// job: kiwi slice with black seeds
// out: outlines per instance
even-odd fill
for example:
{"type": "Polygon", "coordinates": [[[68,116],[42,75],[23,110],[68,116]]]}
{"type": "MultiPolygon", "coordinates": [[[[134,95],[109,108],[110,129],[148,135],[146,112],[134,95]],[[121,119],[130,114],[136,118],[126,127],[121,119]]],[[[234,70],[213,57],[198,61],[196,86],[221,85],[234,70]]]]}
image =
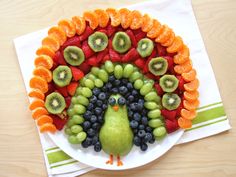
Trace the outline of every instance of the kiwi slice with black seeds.
{"type": "Polygon", "coordinates": [[[124,53],[130,49],[131,45],[131,41],[129,36],[124,32],[117,32],[114,37],[112,41],[112,43],[113,49],[119,53],[124,53]]]}
{"type": "Polygon", "coordinates": [[[159,83],[163,91],[168,92],[173,92],[177,89],[179,82],[179,80],[173,75],[165,75],[161,77],[159,81],[159,83]]]}
{"type": "Polygon", "coordinates": [[[179,96],[177,94],[171,93],[165,93],[162,98],[162,103],[163,107],[164,107],[169,110],[173,110],[177,109],[180,104],[181,100],[179,96]]]}
{"type": "Polygon", "coordinates": [[[69,46],[65,48],[64,51],[64,57],[67,63],[73,66],[78,66],[84,61],[85,57],[83,52],[81,48],[74,46],[69,46]]]}
{"type": "Polygon", "coordinates": [[[154,47],[153,41],[147,38],[143,38],[145,39],[141,39],[138,43],[137,50],[141,57],[143,57],[143,58],[151,55],[152,52],[154,47]]]}
{"type": "Polygon", "coordinates": [[[155,58],[151,59],[151,60],[148,65],[149,70],[153,75],[157,76],[164,75],[166,72],[168,67],[168,63],[166,59],[162,57],[159,57],[155,58]]]}
{"type": "Polygon", "coordinates": [[[89,36],[88,40],[88,44],[90,47],[94,52],[98,52],[102,51],[107,47],[108,43],[108,38],[106,34],[102,32],[97,32],[93,33],[93,34],[89,36]]]}
{"type": "Polygon", "coordinates": [[[58,114],[62,113],[66,106],[65,100],[63,96],[60,93],[54,92],[50,94],[46,97],[45,106],[48,112],[52,114],[58,114]]]}
{"type": "Polygon", "coordinates": [[[54,82],[57,86],[62,87],[69,85],[72,78],[72,74],[71,69],[67,66],[60,65],[62,66],[58,66],[53,72],[53,80],[54,82]]]}

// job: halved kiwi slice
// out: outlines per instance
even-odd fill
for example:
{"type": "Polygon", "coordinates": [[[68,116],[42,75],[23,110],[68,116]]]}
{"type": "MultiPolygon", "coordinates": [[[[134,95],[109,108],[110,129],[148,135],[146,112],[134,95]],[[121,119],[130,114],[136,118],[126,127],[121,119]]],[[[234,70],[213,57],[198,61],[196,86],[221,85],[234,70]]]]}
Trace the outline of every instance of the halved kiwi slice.
{"type": "Polygon", "coordinates": [[[89,36],[88,40],[88,44],[93,51],[96,52],[102,51],[107,47],[108,43],[108,38],[106,34],[102,32],[97,32],[93,33],[93,34],[89,36]]]}
{"type": "Polygon", "coordinates": [[[175,91],[178,86],[179,82],[179,80],[173,75],[165,75],[161,77],[159,81],[159,83],[163,91],[167,92],[171,92],[175,91]]]}
{"type": "Polygon", "coordinates": [[[153,41],[147,38],[143,38],[145,39],[141,39],[138,43],[137,50],[141,57],[143,57],[143,58],[151,55],[152,52],[154,47],[153,41]]]}
{"type": "Polygon", "coordinates": [[[151,60],[148,65],[149,71],[156,76],[158,76],[162,75],[166,73],[168,67],[168,63],[166,59],[161,57],[159,57],[155,58],[151,59],[151,60]]]}
{"type": "Polygon", "coordinates": [[[62,113],[66,106],[65,100],[63,96],[60,93],[54,92],[50,94],[46,97],[45,106],[48,112],[52,114],[58,114],[62,113]]]}
{"type": "Polygon", "coordinates": [[[113,49],[119,53],[124,53],[130,49],[131,45],[131,41],[129,36],[124,32],[117,32],[114,37],[112,41],[112,43],[113,49]]]}
{"type": "Polygon", "coordinates": [[[179,96],[177,94],[171,93],[167,93],[163,95],[162,99],[162,103],[163,107],[164,107],[169,110],[172,110],[177,109],[180,104],[181,100],[179,96]]]}
{"type": "Polygon", "coordinates": [[[72,74],[71,69],[67,66],[60,65],[62,66],[58,66],[53,72],[53,80],[54,82],[57,86],[62,87],[69,85],[72,78],[72,74]]]}
{"type": "Polygon", "coordinates": [[[67,63],[73,66],[78,66],[84,61],[85,57],[83,52],[81,48],[74,46],[69,46],[65,48],[64,51],[64,57],[67,63]]]}

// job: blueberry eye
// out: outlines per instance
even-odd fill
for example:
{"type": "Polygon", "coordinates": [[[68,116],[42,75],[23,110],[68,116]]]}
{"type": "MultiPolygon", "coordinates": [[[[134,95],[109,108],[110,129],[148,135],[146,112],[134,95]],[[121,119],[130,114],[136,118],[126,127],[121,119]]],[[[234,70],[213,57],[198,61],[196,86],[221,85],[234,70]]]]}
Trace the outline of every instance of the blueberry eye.
{"type": "Polygon", "coordinates": [[[126,101],[124,97],[120,97],[118,100],[118,104],[121,105],[125,105],[126,103],[126,101]]]}
{"type": "Polygon", "coordinates": [[[116,103],[116,99],[112,97],[108,99],[108,103],[112,106],[114,106],[116,103]]]}

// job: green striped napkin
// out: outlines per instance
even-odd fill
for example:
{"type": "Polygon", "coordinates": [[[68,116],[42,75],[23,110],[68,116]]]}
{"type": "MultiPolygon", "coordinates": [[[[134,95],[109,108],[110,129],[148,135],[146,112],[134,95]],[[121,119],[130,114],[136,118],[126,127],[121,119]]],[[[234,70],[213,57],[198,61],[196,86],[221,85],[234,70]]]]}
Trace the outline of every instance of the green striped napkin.
{"type": "MultiPolygon", "coordinates": [[[[193,62],[193,66],[197,70],[200,83],[199,92],[200,90],[200,100],[201,104],[199,109],[197,110],[198,114],[197,118],[193,122],[193,127],[185,131],[185,132],[177,144],[189,142],[195,140],[213,135],[230,129],[230,125],[225,113],[219,92],[211,65],[203,43],[193,11],[190,0],[162,0],[158,1],[150,0],[143,3],[132,5],[127,8],[136,9],[151,15],[174,29],[175,33],[183,38],[184,42],[189,46],[191,53],[191,58],[193,62]]],[[[44,134],[39,134],[42,146],[44,156],[49,176],[58,177],[71,177],[80,175],[94,169],[94,168],[84,165],[64,153],[60,148],[56,146],[48,136],[44,134]]],[[[42,30],[22,36],[15,39],[14,42],[19,62],[27,92],[29,92],[28,84],[30,79],[33,67],[33,61],[35,57],[35,50],[41,45],[41,41],[47,34],[47,29],[42,30]]]]}

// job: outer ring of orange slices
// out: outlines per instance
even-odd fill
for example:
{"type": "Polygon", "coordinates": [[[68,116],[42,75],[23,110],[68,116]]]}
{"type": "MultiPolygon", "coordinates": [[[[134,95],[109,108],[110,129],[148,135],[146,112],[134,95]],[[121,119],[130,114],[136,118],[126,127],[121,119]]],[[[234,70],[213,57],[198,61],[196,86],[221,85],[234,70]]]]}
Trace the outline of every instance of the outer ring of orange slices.
{"type": "Polygon", "coordinates": [[[49,131],[50,132],[55,132],[56,128],[52,121],[52,120],[44,106],[45,94],[48,89],[48,84],[52,79],[52,73],[50,70],[53,66],[53,57],[62,44],[66,41],[68,37],[72,37],[76,35],[81,35],[86,29],[86,21],[93,30],[99,26],[105,28],[110,20],[112,26],[115,27],[120,25],[125,29],[130,28],[133,30],[140,29],[144,32],[146,32],[147,37],[153,39],[161,45],[166,47],[168,53],[175,53],[174,58],[174,62],[175,64],[174,69],[176,73],[181,75],[186,83],[184,85],[183,101],[182,99],[183,107],[180,113],[181,116],[178,119],[178,123],[181,128],[186,129],[192,127],[192,121],[196,116],[196,109],[199,105],[199,99],[198,101],[199,94],[197,90],[199,85],[199,81],[196,77],[196,70],[193,69],[188,47],[183,42],[182,38],[174,34],[173,30],[166,25],[162,25],[159,21],[150,17],[146,14],[142,15],[139,11],[135,10],[131,11],[125,8],[118,10],[111,8],[105,10],[99,9],[92,11],[85,11],[82,17],[78,16],[72,17],[72,20],[66,19],[58,21],[58,26],[51,27],[48,32],[48,36],[42,40],[42,45],[36,52],[37,56],[34,62],[35,66],[33,76],[30,81],[30,88],[32,89],[28,95],[34,99],[31,103],[29,107],[32,112],[32,117],[37,120],[41,132],[49,131]]]}

